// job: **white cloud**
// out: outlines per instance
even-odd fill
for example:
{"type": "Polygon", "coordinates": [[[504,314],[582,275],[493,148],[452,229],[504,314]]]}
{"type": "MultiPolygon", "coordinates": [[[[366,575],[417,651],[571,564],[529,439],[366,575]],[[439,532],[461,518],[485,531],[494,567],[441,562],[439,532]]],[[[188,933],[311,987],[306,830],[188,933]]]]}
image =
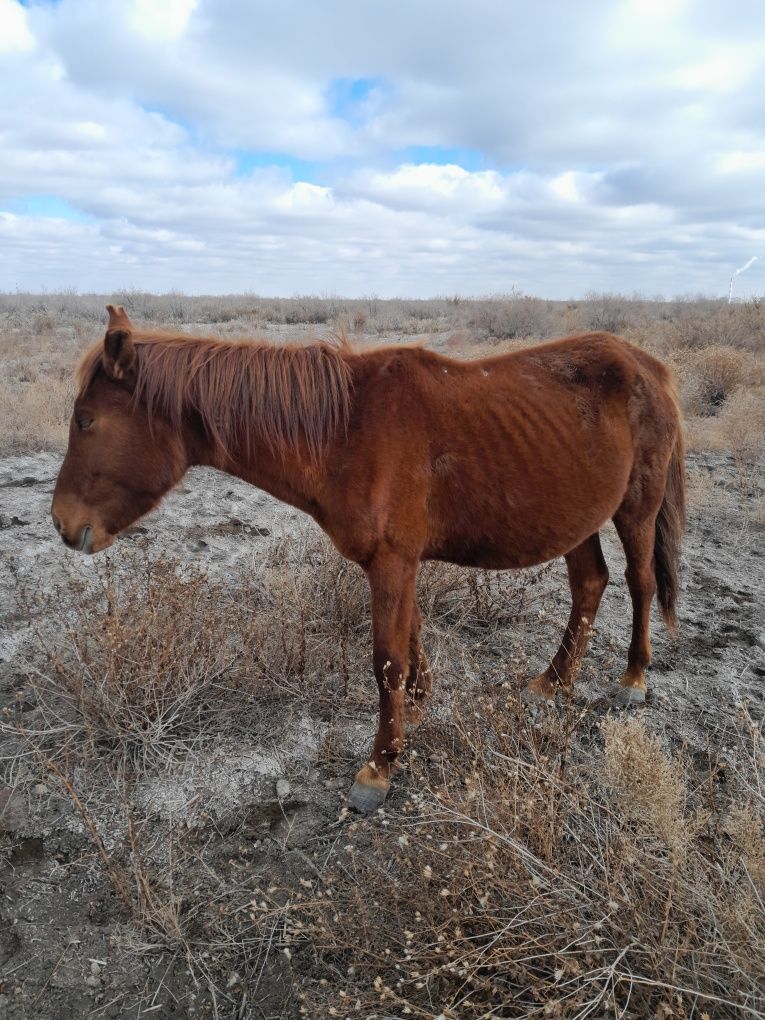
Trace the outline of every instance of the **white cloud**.
{"type": "MultiPolygon", "coordinates": [[[[428,0],[367,5],[350,0],[274,5],[262,0],[66,0],[24,8],[14,0],[0,0],[0,90],[14,100],[0,105],[0,286],[107,288],[123,285],[203,291],[249,288],[266,292],[486,293],[518,286],[558,297],[595,288],[724,291],[733,268],[764,247],[765,198],[761,184],[765,135],[765,10],[747,0],[641,3],[557,2],[534,6],[479,0],[469,7],[428,0]]],[[[741,278],[741,291],[764,289],[754,270],[741,278]]]]}
{"type": "Polygon", "coordinates": [[[25,9],[15,0],[0,0],[0,54],[13,51],[27,51],[34,48],[35,40],[29,29],[25,9]]]}
{"type": "Polygon", "coordinates": [[[197,4],[197,0],[133,0],[128,17],[138,32],[155,39],[168,40],[177,38],[182,35],[197,4]]]}

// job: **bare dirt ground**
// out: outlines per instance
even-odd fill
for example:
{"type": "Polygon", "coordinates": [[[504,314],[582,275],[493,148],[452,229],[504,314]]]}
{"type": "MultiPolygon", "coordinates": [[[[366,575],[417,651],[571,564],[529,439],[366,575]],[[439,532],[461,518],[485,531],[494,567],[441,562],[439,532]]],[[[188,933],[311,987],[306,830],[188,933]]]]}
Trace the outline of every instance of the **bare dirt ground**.
{"type": "MultiPolygon", "coordinates": [[[[61,546],[48,512],[61,452],[24,453],[0,460],[0,673],[4,782],[0,789],[0,1013],[12,1017],[185,1016],[255,1017],[765,1016],[761,946],[765,944],[762,741],[765,718],[765,480],[760,459],[696,448],[688,457],[689,510],[678,640],[672,641],[654,618],[654,657],[647,705],[629,714],[669,770],[682,760],[682,854],[664,826],[629,807],[625,793],[600,798],[610,819],[623,810],[625,829],[656,872],[670,860],[672,877],[656,915],[676,966],[631,964],[629,995],[614,976],[632,946],[653,947],[634,911],[600,979],[570,963],[571,947],[552,950],[542,972],[528,952],[488,965],[499,936],[481,940],[481,959],[468,974],[427,957],[445,929],[435,920],[419,944],[410,930],[453,897],[450,941],[459,946],[472,919],[448,884],[472,885],[467,866],[439,892],[431,882],[431,856],[444,831],[457,817],[532,869],[521,894],[497,884],[497,896],[523,916],[544,900],[545,868],[557,868],[572,838],[561,831],[548,846],[534,828],[513,828],[525,811],[545,815],[543,787],[530,785],[524,808],[504,795],[506,778],[555,761],[560,783],[609,761],[609,693],[621,673],[629,635],[629,604],[620,545],[610,525],[603,535],[611,576],[573,701],[531,717],[519,706],[521,682],[550,661],[569,611],[565,573],[560,563],[515,577],[437,567],[423,570],[424,636],[438,686],[424,726],[413,735],[408,761],[379,817],[361,821],[344,810],[344,795],[374,730],[376,707],[363,579],[339,561],[310,521],[235,478],[193,469],[162,506],[101,558],[82,558],[61,546]],[[746,912],[738,885],[734,903],[754,960],[736,942],[734,966],[706,985],[707,962],[699,949],[686,966],[672,932],[704,927],[700,904],[675,917],[686,888],[679,876],[693,839],[712,875],[743,867],[746,912]],[[469,789],[508,740],[516,741],[496,785],[469,789]],[[131,690],[154,661],[179,688],[151,687],[148,701],[131,690]],[[391,860],[420,839],[411,875],[396,873],[391,860]],[[732,833],[730,817],[746,808],[751,845],[732,833]],[[408,889],[414,875],[423,899],[389,899],[385,888],[408,889]],[[501,825],[499,802],[516,805],[501,825]],[[483,732],[493,735],[490,751],[478,747],[483,732]]],[[[723,932],[710,959],[734,942],[719,914],[710,930],[723,932]]],[[[609,918],[621,894],[609,870],[609,918]]],[[[451,334],[439,333],[431,342],[449,347],[451,334]]],[[[540,926],[522,944],[541,944],[540,926]]],[[[578,778],[562,799],[577,800],[578,778]]],[[[590,862],[581,874],[597,889],[590,862]]]]}

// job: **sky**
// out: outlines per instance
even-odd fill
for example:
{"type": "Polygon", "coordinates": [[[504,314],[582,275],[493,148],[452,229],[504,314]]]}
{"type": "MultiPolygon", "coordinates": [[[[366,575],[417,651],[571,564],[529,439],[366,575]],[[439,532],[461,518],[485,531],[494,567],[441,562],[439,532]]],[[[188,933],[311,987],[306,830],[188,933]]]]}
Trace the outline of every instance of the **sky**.
{"type": "Polygon", "coordinates": [[[128,287],[158,292],[414,297],[526,293],[563,300],[601,291],[669,296],[701,293],[726,297],[733,272],[758,256],[735,280],[735,298],[765,294],[765,3],[755,0],[240,0],[0,0],[0,290],[111,292],[128,287]]]}

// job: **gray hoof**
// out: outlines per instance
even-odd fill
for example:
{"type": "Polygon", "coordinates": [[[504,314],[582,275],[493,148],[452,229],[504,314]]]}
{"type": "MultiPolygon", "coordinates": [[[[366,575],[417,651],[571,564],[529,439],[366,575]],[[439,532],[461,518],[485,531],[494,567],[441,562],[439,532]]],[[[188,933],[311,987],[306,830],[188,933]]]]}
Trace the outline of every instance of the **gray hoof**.
{"type": "Polygon", "coordinates": [[[646,692],[643,688],[620,686],[617,690],[612,701],[612,706],[616,709],[625,709],[634,706],[644,704],[646,699],[646,692]]]}
{"type": "Polygon", "coordinates": [[[388,790],[357,782],[352,786],[348,796],[348,803],[351,808],[363,814],[372,814],[384,804],[388,790]]]}
{"type": "Polygon", "coordinates": [[[555,699],[550,699],[530,688],[526,686],[521,693],[521,703],[535,719],[539,711],[551,710],[555,710],[556,704],[555,699]]]}

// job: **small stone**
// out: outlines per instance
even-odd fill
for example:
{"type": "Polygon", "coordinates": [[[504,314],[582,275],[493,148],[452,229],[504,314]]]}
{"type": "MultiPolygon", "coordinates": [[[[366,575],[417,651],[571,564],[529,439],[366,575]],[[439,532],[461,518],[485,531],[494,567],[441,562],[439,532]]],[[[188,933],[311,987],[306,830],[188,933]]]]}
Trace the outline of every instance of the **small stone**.
{"type": "Polygon", "coordinates": [[[93,975],[89,975],[85,980],[86,985],[93,988],[100,987],[100,978],[93,975]]]}
{"type": "Polygon", "coordinates": [[[276,792],[277,798],[281,801],[285,800],[290,796],[291,790],[290,784],[286,778],[280,778],[276,784],[276,792]]]}
{"type": "Polygon", "coordinates": [[[101,972],[101,967],[99,963],[95,961],[91,961],[90,966],[91,975],[95,976],[99,976],[101,972]]]}
{"type": "Polygon", "coordinates": [[[36,795],[41,797],[47,795],[49,791],[47,786],[43,783],[39,783],[34,786],[33,790],[36,795]]]}

